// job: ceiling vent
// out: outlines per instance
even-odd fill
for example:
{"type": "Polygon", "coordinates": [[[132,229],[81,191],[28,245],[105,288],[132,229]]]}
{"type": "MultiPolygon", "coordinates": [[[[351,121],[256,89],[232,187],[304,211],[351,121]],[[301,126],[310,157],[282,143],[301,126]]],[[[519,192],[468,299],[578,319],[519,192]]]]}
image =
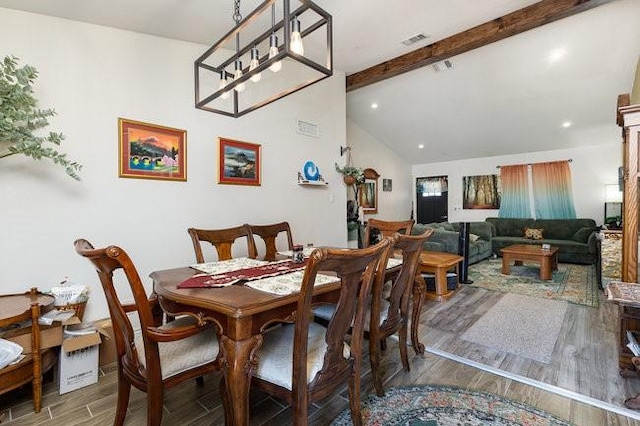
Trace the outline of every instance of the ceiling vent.
{"type": "Polygon", "coordinates": [[[437,72],[445,71],[453,68],[453,63],[449,60],[445,60],[432,64],[431,66],[434,71],[437,72]]]}
{"type": "Polygon", "coordinates": [[[417,42],[427,39],[426,35],[422,33],[421,33],[414,35],[400,42],[406,46],[409,46],[417,42]]]}
{"type": "Polygon", "coordinates": [[[297,133],[312,137],[319,138],[320,136],[320,126],[316,124],[300,120],[296,120],[296,129],[297,133]]]}

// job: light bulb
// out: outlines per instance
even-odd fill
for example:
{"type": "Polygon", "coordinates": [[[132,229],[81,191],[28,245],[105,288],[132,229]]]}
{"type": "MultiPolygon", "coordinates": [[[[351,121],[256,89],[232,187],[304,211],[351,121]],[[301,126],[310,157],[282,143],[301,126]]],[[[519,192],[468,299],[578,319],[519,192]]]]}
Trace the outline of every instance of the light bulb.
{"type": "MultiPolygon", "coordinates": [[[[234,81],[239,79],[243,76],[242,67],[242,63],[238,58],[235,63],[234,81]]],[[[235,90],[238,92],[243,92],[245,89],[245,83],[241,83],[235,86],[235,90]]]]}
{"type": "Polygon", "coordinates": [[[304,48],[300,31],[300,24],[299,20],[295,19],[292,22],[292,28],[290,46],[291,51],[295,53],[300,55],[304,55],[304,48]]]}
{"type": "MultiPolygon", "coordinates": [[[[251,49],[251,59],[250,63],[249,70],[252,71],[259,66],[259,54],[258,49],[255,47],[251,49]]],[[[255,83],[259,82],[261,79],[261,73],[257,73],[252,76],[251,76],[250,80],[255,83]]]]}
{"type": "MultiPolygon", "coordinates": [[[[277,55],[278,55],[279,51],[277,44],[278,43],[276,34],[272,34],[270,37],[269,60],[277,55]]],[[[268,68],[273,72],[278,72],[282,68],[282,64],[281,61],[276,61],[268,68]]]]}
{"type": "MultiPolygon", "coordinates": [[[[226,73],[223,69],[221,72],[219,84],[219,89],[224,89],[227,85],[226,73]]],[[[230,95],[228,91],[222,93],[221,98],[225,99],[229,98],[230,95]]]]}

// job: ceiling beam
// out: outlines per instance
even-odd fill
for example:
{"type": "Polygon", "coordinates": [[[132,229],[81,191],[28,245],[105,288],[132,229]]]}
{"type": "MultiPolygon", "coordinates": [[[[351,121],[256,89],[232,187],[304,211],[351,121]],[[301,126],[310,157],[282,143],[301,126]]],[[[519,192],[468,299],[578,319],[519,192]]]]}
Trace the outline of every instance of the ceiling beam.
{"type": "Polygon", "coordinates": [[[413,51],[347,76],[346,87],[347,92],[367,86],[384,80],[449,58],[529,30],[610,2],[611,0],[543,0],[529,6],[436,42],[413,51]]]}

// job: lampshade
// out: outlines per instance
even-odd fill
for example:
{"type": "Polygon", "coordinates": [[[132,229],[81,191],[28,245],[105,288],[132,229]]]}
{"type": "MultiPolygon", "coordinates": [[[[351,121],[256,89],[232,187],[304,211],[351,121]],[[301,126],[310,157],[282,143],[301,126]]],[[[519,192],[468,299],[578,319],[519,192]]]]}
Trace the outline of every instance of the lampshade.
{"type": "Polygon", "coordinates": [[[619,190],[619,186],[616,184],[607,184],[609,185],[605,185],[605,202],[622,202],[622,192],[619,190]]]}
{"type": "Polygon", "coordinates": [[[235,117],[239,117],[333,75],[332,28],[332,16],[309,0],[266,0],[237,24],[195,61],[195,108],[235,117]],[[238,63],[242,69],[235,69],[238,63]]]}

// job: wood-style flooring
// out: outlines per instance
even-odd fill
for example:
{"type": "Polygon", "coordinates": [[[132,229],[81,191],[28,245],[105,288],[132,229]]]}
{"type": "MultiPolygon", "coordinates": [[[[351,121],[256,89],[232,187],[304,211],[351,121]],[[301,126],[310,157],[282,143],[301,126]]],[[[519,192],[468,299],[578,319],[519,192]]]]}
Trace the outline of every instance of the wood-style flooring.
{"type": "MultiPolygon", "coordinates": [[[[383,361],[385,370],[386,386],[421,384],[445,384],[490,392],[537,407],[578,425],[640,425],[640,413],[624,409],[622,405],[625,399],[640,393],[640,379],[625,379],[620,377],[618,367],[618,310],[616,305],[606,302],[602,295],[599,308],[569,304],[560,335],[550,364],[544,364],[468,342],[460,338],[461,334],[504,295],[464,285],[449,301],[425,303],[421,320],[421,340],[428,347],[425,356],[415,356],[410,348],[411,372],[402,372],[396,342],[390,340],[383,361]],[[477,367],[473,362],[552,386],[550,391],[501,375],[477,367]],[[590,398],[612,404],[589,405],[590,398]],[[572,398],[572,392],[588,397],[586,401],[572,398]],[[569,391],[567,396],[554,392],[555,387],[569,391]],[[458,362],[463,358],[470,361],[458,362]]],[[[117,377],[112,366],[102,369],[98,384],[60,396],[51,377],[45,382],[42,411],[38,414],[33,413],[29,387],[0,397],[0,423],[12,425],[112,425],[115,410],[117,377]]],[[[219,376],[206,377],[204,386],[198,386],[195,381],[170,390],[165,397],[163,425],[224,425],[224,415],[218,391],[219,376]]],[[[251,395],[251,425],[290,425],[291,412],[282,401],[254,391],[251,395]]],[[[327,425],[339,413],[349,407],[345,390],[311,407],[309,425],[327,425]]],[[[125,425],[146,424],[146,395],[133,389],[125,425]]],[[[363,394],[372,393],[371,377],[368,368],[363,378],[363,394]]]]}

